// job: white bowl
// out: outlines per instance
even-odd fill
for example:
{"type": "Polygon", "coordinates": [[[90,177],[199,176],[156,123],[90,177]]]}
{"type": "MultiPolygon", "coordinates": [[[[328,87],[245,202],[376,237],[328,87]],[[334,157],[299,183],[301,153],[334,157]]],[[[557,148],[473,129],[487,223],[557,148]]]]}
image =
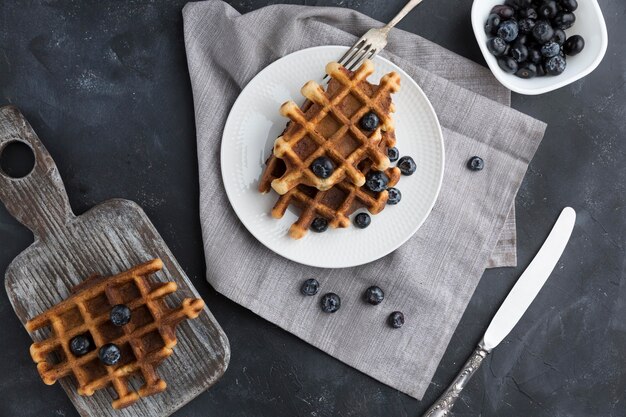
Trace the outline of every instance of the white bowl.
{"type": "Polygon", "coordinates": [[[574,12],[576,16],[576,22],[566,33],[568,37],[577,34],[582,36],[585,41],[585,46],[582,52],[575,56],[567,58],[567,66],[564,72],[557,76],[536,77],[531,79],[523,79],[503,71],[499,66],[496,58],[487,50],[487,42],[488,38],[484,30],[484,26],[490,11],[495,5],[504,4],[504,0],[474,0],[471,13],[472,24],[474,33],[488,66],[498,81],[511,90],[518,93],[528,95],[539,95],[554,90],[569,84],[589,74],[598,66],[605,54],[608,43],[607,28],[600,7],[596,0],[578,0],[578,9],[574,12]]]}

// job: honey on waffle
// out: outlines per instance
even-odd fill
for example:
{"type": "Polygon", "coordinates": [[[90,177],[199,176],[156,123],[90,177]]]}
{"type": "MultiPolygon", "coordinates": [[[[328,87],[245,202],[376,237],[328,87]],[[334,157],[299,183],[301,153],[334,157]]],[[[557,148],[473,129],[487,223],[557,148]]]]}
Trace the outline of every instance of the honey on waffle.
{"type": "Polygon", "coordinates": [[[161,270],[163,266],[161,259],[155,259],[116,275],[108,277],[92,276],[74,288],[71,296],[26,323],[27,330],[32,333],[40,329],[50,329],[48,337],[31,345],[30,353],[44,382],[49,385],[66,376],[74,376],[78,383],[78,394],[90,396],[97,390],[112,386],[119,397],[112,402],[113,408],[119,409],[130,405],[140,399],[166,390],[166,382],[159,378],[156,367],[172,353],[177,341],[175,331],[178,324],[183,320],[196,318],[204,308],[204,302],[200,299],[187,298],[176,308],[168,308],[164,298],[177,290],[176,283],[150,280],[149,275],[161,270]],[[97,350],[110,342],[120,347],[120,361],[114,365],[108,366],[101,362],[97,350]],[[112,324],[109,317],[112,306],[124,304],[132,311],[130,322],[122,326],[112,324]],[[70,342],[74,337],[82,335],[90,337],[96,347],[83,355],[76,355],[71,351],[70,342]],[[139,376],[143,383],[136,392],[129,386],[129,378],[139,376]]]}

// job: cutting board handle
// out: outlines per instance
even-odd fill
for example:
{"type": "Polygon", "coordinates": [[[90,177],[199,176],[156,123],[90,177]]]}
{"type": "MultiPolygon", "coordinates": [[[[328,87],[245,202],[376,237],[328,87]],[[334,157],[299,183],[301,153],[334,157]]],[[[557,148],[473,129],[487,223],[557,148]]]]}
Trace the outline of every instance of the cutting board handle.
{"type": "Polygon", "coordinates": [[[33,169],[29,174],[21,178],[11,178],[0,169],[0,199],[12,215],[34,233],[36,239],[42,239],[52,232],[59,231],[68,222],[75,217],[72,211],[63,183],[53,159],[41,142],[28,122],[19,110],[13,106],[0,107],[0,156],[5,146],[14,141],[19,141],[29,146],[33,152],[35,161],[33,169]]]}

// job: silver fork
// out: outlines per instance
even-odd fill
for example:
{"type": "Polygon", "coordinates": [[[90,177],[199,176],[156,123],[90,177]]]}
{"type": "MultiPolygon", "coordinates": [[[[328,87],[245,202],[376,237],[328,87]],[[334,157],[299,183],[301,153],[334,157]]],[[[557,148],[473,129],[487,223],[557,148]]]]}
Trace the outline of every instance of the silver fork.
{"type": "MultiPolygon", "coordinates": [[[[367,31],[341,58],[338,62],[344,67],[350,71],[357,67],[366,59],[371,59],[379,53],[387,44],[387,39],[389,31],[398,23],[414,8],[424,0],[410,0],[403,8],[388,24],[381,28],[374,28],[367,31]]],[[[328,75],[325,75],[324,80],[328,78],[328,75]]]]}

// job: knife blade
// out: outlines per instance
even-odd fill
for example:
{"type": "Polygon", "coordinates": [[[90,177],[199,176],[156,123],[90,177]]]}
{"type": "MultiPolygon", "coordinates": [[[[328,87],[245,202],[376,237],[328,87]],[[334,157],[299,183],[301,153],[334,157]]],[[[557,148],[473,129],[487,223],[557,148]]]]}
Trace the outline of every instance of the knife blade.
{"type": "Polygon", "coordinates": [[[570,238],[575,224],[576,212],[570,207],[566,207],[561,213],[551,232],[535,257],[517,281],[494,316],[481,341],[462,369],[449,387],[433,405],[424,413],[423,417],[444,417],[449,414],[461,392],[479,367],[484,359],[511,331],[523,316],[547,280],[561,256],[570,238]]]}

